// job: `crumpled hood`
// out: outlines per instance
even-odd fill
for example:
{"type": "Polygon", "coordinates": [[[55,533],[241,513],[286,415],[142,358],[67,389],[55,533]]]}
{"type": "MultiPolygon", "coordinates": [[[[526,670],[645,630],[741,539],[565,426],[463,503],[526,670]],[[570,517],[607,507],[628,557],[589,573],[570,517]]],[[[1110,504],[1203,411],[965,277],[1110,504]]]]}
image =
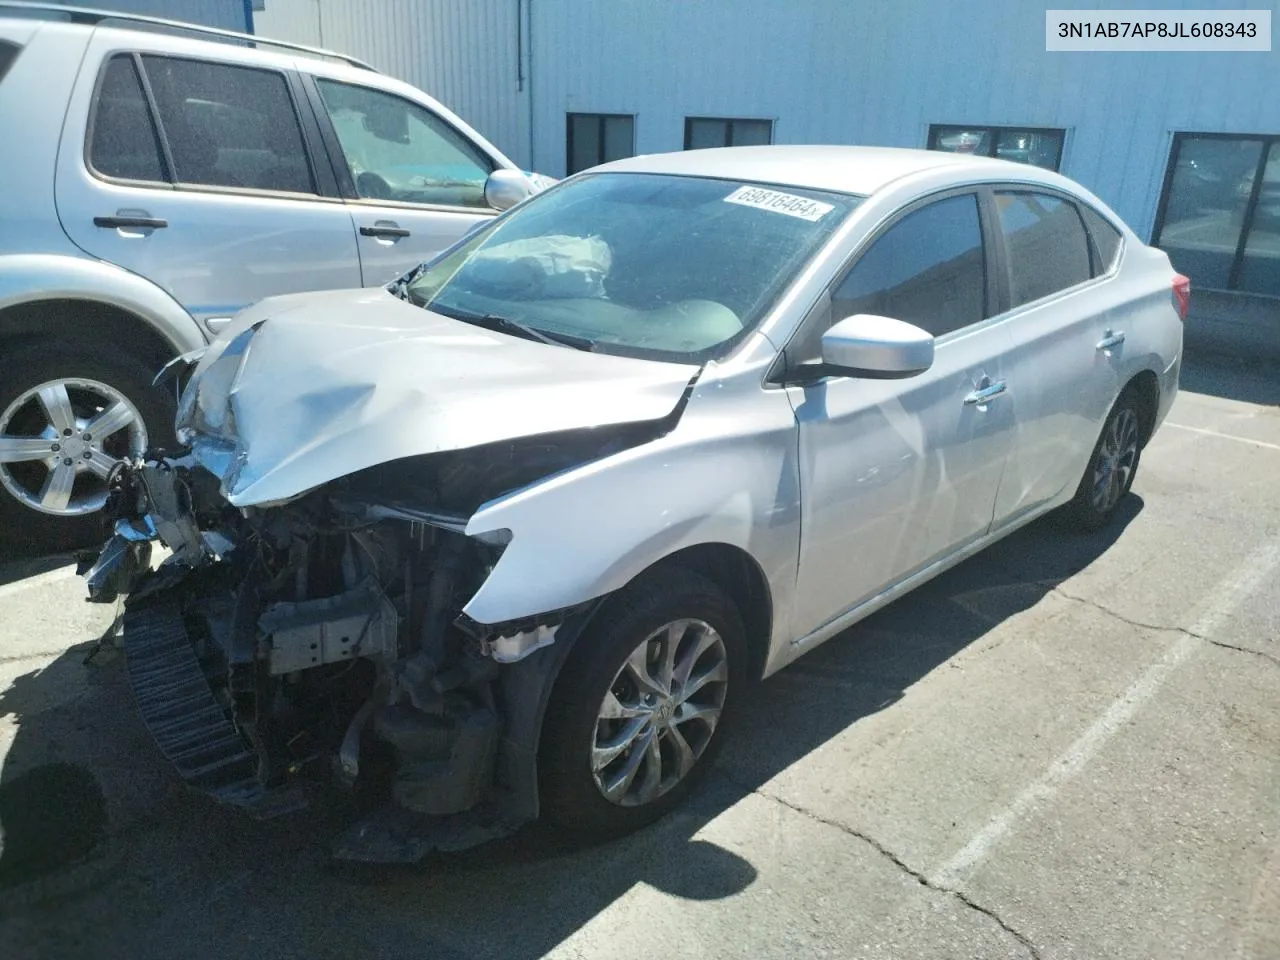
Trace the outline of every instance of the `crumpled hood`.
{"type": "Polygon", "coordinates": [[[192,444],[197,459],[222,479],[223,491],[234,506],[245,506],[289,499],[331,480],[389,461],[558,431],[660,419],[673,411],[698,367],[596,354],[493,332],[432,313],[377,289],[293,295],[268,299],[243,312],[201,359],[183,396],[178,420],[179,434],[192,444]]]}

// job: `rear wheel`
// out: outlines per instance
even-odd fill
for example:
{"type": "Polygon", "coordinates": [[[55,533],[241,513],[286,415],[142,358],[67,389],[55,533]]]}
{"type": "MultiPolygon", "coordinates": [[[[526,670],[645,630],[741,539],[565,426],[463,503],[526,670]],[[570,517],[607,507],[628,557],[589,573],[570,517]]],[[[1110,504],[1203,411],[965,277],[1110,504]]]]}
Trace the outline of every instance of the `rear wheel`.
{"type": "Polygon", "coordinates": [[[150,444],[171,434],[174,412],[173,401],[150,383],[150,372],[135,358],[95,355],[88,351],[46,342],[6,352],[0,360],[0,529],[6,539],[26,547],[57,549],[88,544],[101,535],[99,512],[106,502],[108,473],[121,458],[140,456],[150,444]]]}
{"type": "Polygon", "coordinates": [[[1142,428],[1141,413],[1137,392],[1127,388],[1117,400],[1104,424],[1087,468],[1074,497],[1068,506],[1068,515],[1080,527],[1091,530],[1103,527],[1111,520],[1123,499],[1130,491],[1140,461],[1142,428]]]}
{"type": "Polygon", "coordinates": [[[592,628],[580,639],[556,685],[543,731],[540,755],[540,787],[544,816],[562,829],[586,840],[620,836],[654,821],[681,803],[711,766],[747,680],[745,635],[737,608],[714,583],[692,572],[665,570],[646,575],[615,598],[594,620],[592,628]]]}

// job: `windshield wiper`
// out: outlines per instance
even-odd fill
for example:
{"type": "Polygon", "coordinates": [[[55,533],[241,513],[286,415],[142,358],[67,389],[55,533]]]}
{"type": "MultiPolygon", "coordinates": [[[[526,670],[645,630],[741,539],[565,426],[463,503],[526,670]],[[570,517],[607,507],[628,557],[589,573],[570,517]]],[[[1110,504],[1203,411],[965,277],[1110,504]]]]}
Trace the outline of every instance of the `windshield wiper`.
{"type": "Polygon", "coordinates": [[[495,314],[473,314],[452,310],[444,310],[430,305],[428,308],[451,318],[486,328],[515,334],[525,338],[551,345],[564,346],[587,351],[594,350],[595,340],[566,334],[551,333],[535,328],[515,319],[495,314]]]}

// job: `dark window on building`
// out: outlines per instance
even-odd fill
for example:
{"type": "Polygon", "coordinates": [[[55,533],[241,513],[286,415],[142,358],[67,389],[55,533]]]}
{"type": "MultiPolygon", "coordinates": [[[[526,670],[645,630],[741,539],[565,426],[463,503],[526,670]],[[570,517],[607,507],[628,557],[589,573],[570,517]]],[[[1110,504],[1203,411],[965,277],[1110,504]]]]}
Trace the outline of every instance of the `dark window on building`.
{"type": "Polygon", "coordinates": [[[132,56],[115,56],[109,60],[102,76],[90,124],[90,141],[89,158],[91,167],[102,176],[131,180],[161,182],[166,180],[159,141],[132,56]]]}
{"type": "Polygon", "coordinates": [[[182,183],[301,193],[315,192],[297,115],[284,77],[279,72],[202,61],[144,55],[143,64],[156,100],[160,121],[173,158],[175,181],[182,183]]]}
{"type": "Polygon", "coordinates": [[[997,158],[1030,164],[1054,170],[1059,169],[1065,134],[1063,129],[945,125],[930,125],[928,144],[929,149],[997,158]]]}
{"type": "Polygon", "coordinates": [[[567,175],[610,161],[635,155],[634,136],[634,117],[630,115],[612,114],[592,114],[572,113],[567,115],[567,175]]]}
{"type": "Polygon", "coordinates": [[[967,194],[936,201],[909,214],[888,229],[859,258],[833,295],[833,318],[839,319],[858,313],[881,315],[916,324],[937,337],[986,318],[985,273],[983,245],[976,196],[967,194]]]}
{"type": "Polygon", "coordinates": [[[21,47],[11,42],[0,40],[0,80],[4,80],[3,79],[21,51],[21,47]]]}
{"type": "Polygon", "coordinates": [[[705,148],[737,146],[766,145],[772,143],[772,121],[765,119],[731,119],[687,117],[685,123],[684,149],[688,150],[705,148]]]}
{"type": "Polygon", "coordinates": [[[1094,256],[1093,276],[1104,275],[1114,267],[1119,254],[1123,236],[1120,231],[1094,209],[1083,204],[1079,209],[1092,240],[1094,256]]]}
{"type": "Polygon", "coordinates": [[[1010,308],[1019,306],[1087,281],[1092,276],[1088,238],[1074,203],[1047,194],[1026,192],[1011,193],[996,192],[995,201],[1009,259],[1010,287],[1010,308]]]}
{"type": "Polygon", "coordinates": [[[1168,252],[1175,268],[1199,287],[1280,296],[1280,136],[1238,136],[1203,134],[1176,134],[1152,243],[1168,252]]]}

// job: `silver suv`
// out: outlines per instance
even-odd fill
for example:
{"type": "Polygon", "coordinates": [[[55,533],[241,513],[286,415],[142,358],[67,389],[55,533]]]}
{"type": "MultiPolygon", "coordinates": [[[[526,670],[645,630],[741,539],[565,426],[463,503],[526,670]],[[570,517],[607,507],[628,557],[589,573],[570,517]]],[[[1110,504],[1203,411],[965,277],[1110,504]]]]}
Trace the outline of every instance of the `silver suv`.
{"type": "Polygon", "coordinates": [[[172,442],[173,395],[151,385],[158,369],[177,355],[205,345],[240,309],[268,295],[384,284],[452,243],[475,225],[536,191],[546,181],[524,173],[468,125],[427,95],[340,54],[149,18],[0,0],[0,169],[5,171],[0,221],[0,538],[63,546],[85,540],[105,499],[107,477],[117,459],[172,442]]]}

